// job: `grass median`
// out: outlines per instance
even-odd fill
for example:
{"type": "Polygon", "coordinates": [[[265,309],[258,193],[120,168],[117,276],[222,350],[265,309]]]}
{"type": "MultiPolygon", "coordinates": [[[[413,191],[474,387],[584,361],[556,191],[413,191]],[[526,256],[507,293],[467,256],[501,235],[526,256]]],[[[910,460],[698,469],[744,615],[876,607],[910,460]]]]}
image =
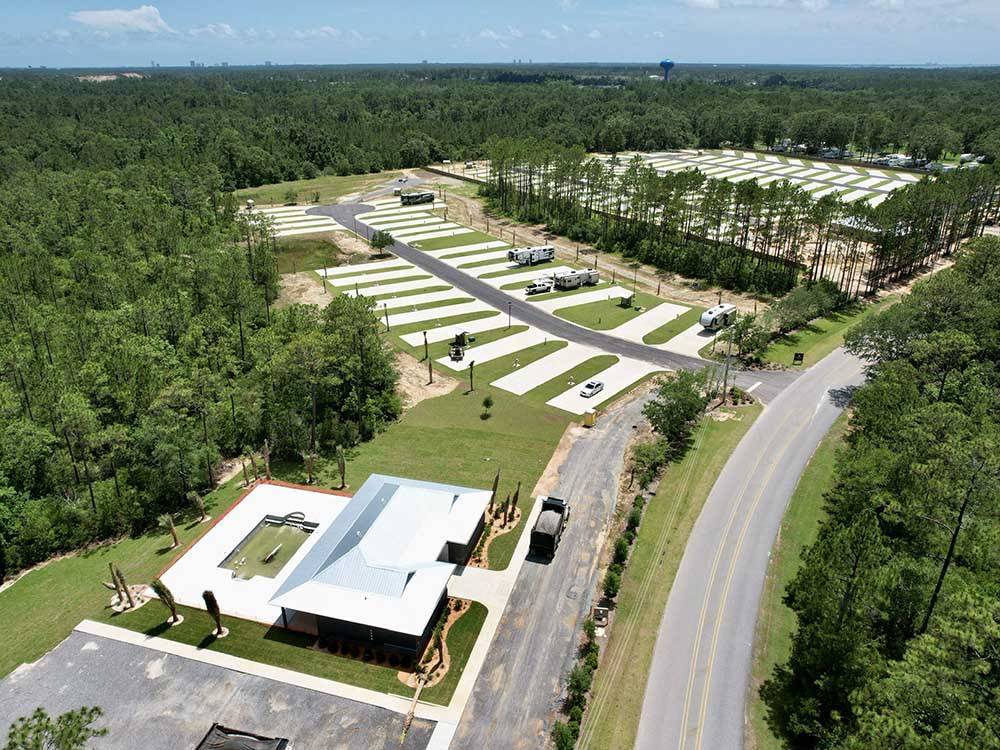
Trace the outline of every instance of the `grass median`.
{"type": "Polygon", "coordinates": [[[819,445],[803,473],[786,511],[769,563],[757,621],[751,682],[748,698],[750,720],[748,750],[783,750],[784,746],[767,725],[765,707],[759,695],[759,686],[769,677],[775,666],[787,660],[796,623],[795,613],[783,603],[785,589],[801,567],[803,550],[815,541],[819,525],[823,517],[823,496],[833,483],[836,453],[845,442],[849,427],[849,415],[845,412],[838,419],[819,445]]]}
{"type": "Polygon", "coordinates": [[[688,537],[718,475],[731,453],[763,409],[760,405],[724,410],[734,416],[723,420],[705,417],[692,436],[692,447],[682,460],[668,467],[660,482],[658,491],[647,507],[630,561],[623,576],[613,627],[595,679],[578,747],[597,750],[630,748],[634,746],[646,684],[661,619],[688,537]]]}
{"type": "Polygon", "coordinates": [[[621,299],[617,297],[592,303],[561,308],[555,311],[554,315],[568,321],[593,330],[611,330],[633,319],[665,301],[647,293],[640,292],[635,294],[632,306],[622,306],[621,299]]]}

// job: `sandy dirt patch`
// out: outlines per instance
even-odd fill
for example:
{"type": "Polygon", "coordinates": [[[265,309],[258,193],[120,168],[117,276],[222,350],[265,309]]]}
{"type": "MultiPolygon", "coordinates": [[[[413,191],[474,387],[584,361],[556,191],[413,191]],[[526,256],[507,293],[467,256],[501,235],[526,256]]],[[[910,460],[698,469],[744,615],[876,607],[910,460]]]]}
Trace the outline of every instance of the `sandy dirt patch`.
{"type": "Polygon", "coordinates": [[[279,280],[279,295],[275,303],[275,307],[280,309],[295,304],[310,304],[325,307],[332,297],[332,289],[324,293],[322,281],[314,272],[298,272],[296,273],[282,275],[279,280]]]}
{"type": "Polygon", "coordinates": [[[426,399],[448,394],[458,386],[459,380],[438,372],[434,372],[434,383],[428,383],[428,375],[426,363],[419,361],[409,354],[399,351],[396,355],[396,364],[400,379],[397,387],[403,400],[403,409],[408,409],[426,399]]]}

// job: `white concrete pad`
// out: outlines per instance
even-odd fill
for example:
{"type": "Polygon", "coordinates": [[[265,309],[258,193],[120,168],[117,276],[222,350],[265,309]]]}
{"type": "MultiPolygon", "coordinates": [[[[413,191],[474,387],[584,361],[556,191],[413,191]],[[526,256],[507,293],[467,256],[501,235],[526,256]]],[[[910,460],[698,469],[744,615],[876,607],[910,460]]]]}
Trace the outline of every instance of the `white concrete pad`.
{"type": "Polygon", "coordinates": [[[491,385],[517,395],[522,395],[555,377],[570,370],[588,360],[605,353],[601,350],[571,342],[565,347],[536,361],[515,370],[511,373],[493,381],[491,385]]]}
{"type": "MultiPolygon", "coordinates": [[[[385,284],[380,284],[362,288],[358,292],[364,296],[373,297],[383,295],[395,294],[438,286],[450,286],[445,282],[436,277],[431,276],[429,278],[385,284]]],[[[344,291],[344,293],[354,297],[355,291],[353,288],[344,291]]]]}
{"type": "Polygon", "coordinates": [[[409,262],[399,258],[393,258],[381,261],[375,261],[367,263],[349,264],[322,269],[317,270],[320,275],[324,275],[330,278],[338,276],[355,275],[362,272],[377,273],[386,270],[404,268],[414,268],[409,262]]]}
{"type": "Polygon", "coordinates": [[[642,313],[631,320],[615,328],[606,331],[607,334],[641,344],[644,336],[687,312],[689,308],[679,305],[663,302],[655,307],[642,313]]]}
{"type": "Polygon", "coordinates": [[[468,348],[462,361],[454,362],[448,357],[438,358],[437,362],[453,370],[458,371],[468,368],[470,362],[485,363],[542,343],[547,340],[554,341],[561,340],[551,336],[544,331],[534,328],[508,336],[489,343],[468,348]]]}
{"type": "Polygon", "coordinates": [[[831,193],[835,192],[841,188],[834,186],[826,186],[812,193],[813,198],[819,198],[831,193]]]}
{"type": "Polygon", "coordinates": [[[444,230],[458,229],[461,225],[451,222],[440,221],[429,225],[417,225],[410,227],[405,227],[397,229],[393,233],[394,238],[407,242],[416,236],[432,232],[436,232],[444,230]]]}
{"type": "Polygon", "coordinates": [[[604,389],[594,397],[586,398],[579,395],[583,383],[579,383],[561,394],[547,401],[548,405],[579,415],[611,399],[645,376],[665,369],[658,366],[632,359],[625,358],[609,368],[594,375],[589,379],[602,381],[605,385],[604,389]]]}
{"type": "MultiPolygon", "coordinates": [[[[429,303],[453,299],[456,303],[461,300],[470,300],[471,296],[451,287],[450,289],[420,294],[390,297],[384,297],[376,301],[377,310],[388,308],[391,316],[394,311],[412,310],[416,306],[429,303]]],[[[360,291],[364,293],[365,289],[360,291]]]]}
{"type": "Polygon", "coordinates": [[[408,219],[404,218],[400,218],[385,220],[373,220],[366,222],[370,227],[389,230],[396,227],[413,227],[440,224],[444,223],[444,219],[439,217],[431,217],[427,218],[422,217],[408,219]]]}
{"type": "Polygon", "coordinates": [[[414,243],[422,241],[446,237],[452,237],[461,235],[474,233],[476,230],[467,227],[463,227],[456,225],[457,228],[430,232],[414,235],[408,235],[403,239],[408,243],[414,243]]]}
{"type": "Polygon", "coordinates": [[[513,271],[520,268],[515,262],[505,261],[463,270],[469,274],[477,278],[487,274],[508,270],[513,271]]]}
{"type": "Polygon", "coordinates": [[[361,220],[365,220],[369,218],[385,218],[393,216],[404,216],[408,214],[421,213],[428,214],[435,209],[442,209],[446,206],[444,202],[439,201],[433,204],[423,204],[408,206],[401,206],[393,208],[380,208],[364,214],[360,214],[356,217],[361,220]]]}
{"type": "Polygon", "coordinates": [[[369,273],[363,273],[347,276],[327,277],[327,284],[339,287],[342,286],[353,286],[356,284],[363,284],[375,281],[381,282],[392,279],[405,278],[411,276],[426,275],[430,278],[433,278],[421,270],[411,266],[397,270],[390,270],[379,272],[376,276],[369,273]]]}
{"type": "Polygon", "coordinates": [[[460,268],[469,264],[482,262],[489,260],[496,261],[507,257],[507,250],[490,250],[492,251],[480,252],[469,255],[464,255],[454,258],[441,258],[440,260],[444,263],[454,267],[460,268]]]}
{"type": "Polygon", "coordinates": [[[720,333],[707,330],[697,323],[662,344],[656,345],[657,348],[692,357],[698,357],[698,351],[713,340],[720,333]]]}
{"type": "Polygon", "coordinates": [[[458,246],[432,251],[424,251],[430,254],[441,254],[436,257],[445,257],[449,254],[465,253],[477,250],[485,250],[506,247],[510,247],[509,243],[499,240],[490,241],[470,244],[471,245],[458,246]]]}
{"type": "Polygon", "coordinates": [[[340,225],[335,224],[333,225],[326,225],[293,229],[275,230],[275,236],[280,238],[294,236],[320,233],[334,231],[341,229],[340,225]]]}
{"type": "Polygon", "coordinates": [[[390,314],[389,319],[390,326],[406,325],[413,323],[437,320],[465,314],[495,309],[485,303],[478,301],[438,307],[417,311],[390,314]]]}
{"type": "Polygon", "coordinates": [[[550,313],[560,309],[597,302],[608,301],[631,295],[631,292],[617,286],[548,299],[532,303],[539,308],[550,313]]]}
{"type": "MultiPolygon", "coordinates": [[[[494,315],[466,322],[428,327],[427,336],[428,343],[434,343],[453,339],[455,335],[463,332],[476,333],[506,327],[507,323],[507,316],[495,311],[494,315]]],[[[401,339],[411,346],[417,346],[423,344],[423,332],[402,335],[401,339]]],[[[517,326],[526,325],[514,318],[510,325],[517,326]]]]}
{"type": "Polygon", "coordinates": [[[881,193],[873,195],[868,201],[869,205],[874,207],[879,205],[889,198],[889,194],[881,193]]]}
{"type": "Polygon", "coordinates": [[[281,616],[281,609],[268,603],[274,593],[351,499],[343,496],[322,494],[265,483],[257,486],[221,518],[181,557],[161,576],[178,602],[204,610],[202,592],[209,588],[216,593],[223,612],[230,615],[268,624],[276,622],[281,616]],[[284,516],[297,511],[304,513],[307,521],[320,524],[274,577],[256,576],[247,580],[233,577],[233,570],[221,566],[222,562],[263,520],[266,515],[284,516]]]}
{"type": "Polygon", "coordinates": [[[851,202],[862,198],[869,197],[873,194],[869,191],[865,190],[855,190],[842,197],[845,202],[851,202]]]}

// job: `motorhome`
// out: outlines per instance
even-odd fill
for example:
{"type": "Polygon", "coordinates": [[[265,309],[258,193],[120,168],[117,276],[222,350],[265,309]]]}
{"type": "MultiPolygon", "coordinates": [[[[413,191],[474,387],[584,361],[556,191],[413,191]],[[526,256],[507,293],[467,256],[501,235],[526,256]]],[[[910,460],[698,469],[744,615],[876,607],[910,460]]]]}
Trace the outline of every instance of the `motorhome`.
{"type": "Polygon", "coordinates": [[[718,330],[732,323],[735,319],[737,311],[735,305],[728,303],[721,303],[703,312],[701,316],[700,323],[705,329],[712,330],[718,330]]]}
{"type": "Polygon", "coordinates": [[[431,191],[422,191],[418,192],[405,193],[400,196],[401,205],[414,205],[428,203],[434,203],[435,199],[435,194],[431,191]]]}

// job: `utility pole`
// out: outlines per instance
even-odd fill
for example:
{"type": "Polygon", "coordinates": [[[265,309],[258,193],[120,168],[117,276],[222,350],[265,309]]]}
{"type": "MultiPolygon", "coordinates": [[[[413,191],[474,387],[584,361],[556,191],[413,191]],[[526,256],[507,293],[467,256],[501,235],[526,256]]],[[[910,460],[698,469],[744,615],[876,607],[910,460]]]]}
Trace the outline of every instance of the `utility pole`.
{"type": "Polygon", "coordinates": [[[469,369],[470,379],[470,392],[474,392],[474,367],[475,361],[470,361],[469,369]]]}
{"type": "Polygon", "coordinates": [[[423,330],[424,348],[424,359],[429,359],[427,332],[423,330]]]}
{"type": "Polygon", "coordinates": [[[389,316],[387,307],[387,303],[383,305],[385,317],[385,323],[387,332],[390,331],[389,316]]]}
{"type": "Polygon", "coordinates": [[[512,301],[508,300],[507,304],[508,308],[508,324],[507,328],[510,329],[511,325],[511,313],[512,301]]]}

